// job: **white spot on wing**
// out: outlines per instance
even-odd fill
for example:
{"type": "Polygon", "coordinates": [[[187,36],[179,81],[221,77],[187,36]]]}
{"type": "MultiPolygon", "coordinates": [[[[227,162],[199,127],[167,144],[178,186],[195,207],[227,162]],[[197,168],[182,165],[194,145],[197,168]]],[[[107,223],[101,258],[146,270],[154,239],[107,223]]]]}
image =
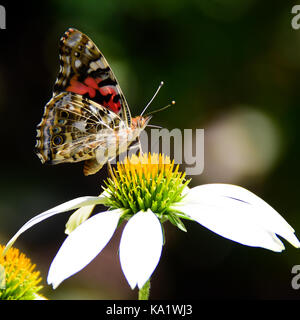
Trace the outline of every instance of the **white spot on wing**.
{"type": "Polygon", "coordinates": [[[80,67],[82,63],[81,62],[79,59],[76,59],[75,62],[75,67],[78,68],[80,67]]]}
{"type": "Polygon", "coordinates": [[[83,121],[80,121],[76,122],[73,124],[74,126],[75,127],[82,132],[85,132],[86,130],[85,125],[86,127],[86,123],[83,121]]]}
{"type": "Polygon", "coordinates": [[[71,35],[73,36],[70,36],[67,40],[67,46],[68,44],[71,48],[72,47],[76,46],[79,41],[80,41],[81,35],[81,34],[76,32],[71,35]]]}
{"type": "Polygon", "coordinates": [[[98,59],[97,62],[98,66],[102,69],[105,69],[106,67],[102,61],[100,60],[102,59],[98,59]]]}
{"type": "Polygon", "coordinates": [[[93,61],[93,62],[90,63],[90,68],[94,70],[97,70],[99,67],[97,63],[93,61]]]}
{"type": "Polygon", "coordinates": [[[93,43],[90,41],[88,41],[86,45],[87,48],[90,49],[93,47],[93,43]]]}

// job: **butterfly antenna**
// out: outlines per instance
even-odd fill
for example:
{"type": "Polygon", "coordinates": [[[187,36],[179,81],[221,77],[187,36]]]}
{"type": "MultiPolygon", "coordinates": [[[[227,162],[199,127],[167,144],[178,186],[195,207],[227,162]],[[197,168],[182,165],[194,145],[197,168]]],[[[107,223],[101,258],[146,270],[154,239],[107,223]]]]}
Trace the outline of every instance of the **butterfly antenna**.
{"type": "Polygon", "coordinates": [[[176,104],[177,103],[173,100],[171,103],[171,104],[166,105],[166,106],[159,109],[153,111],[145,115],[148,116],[158,112],[162,111],[176,104]]]}
{"type": "Polygon", "coordinates": [[[144,113],[149,106],[152,102],[156,96],[163,85],[164,83],[165,82],[161,81],[159,86],[155,93],[144,109],[141,114],[142,117],[144,113]]]}
{"type": "Polygon", "coordinates": [[[147,127],[154,128],[162,129],[163,127],[155,125],[148,124],[147,127]]]}

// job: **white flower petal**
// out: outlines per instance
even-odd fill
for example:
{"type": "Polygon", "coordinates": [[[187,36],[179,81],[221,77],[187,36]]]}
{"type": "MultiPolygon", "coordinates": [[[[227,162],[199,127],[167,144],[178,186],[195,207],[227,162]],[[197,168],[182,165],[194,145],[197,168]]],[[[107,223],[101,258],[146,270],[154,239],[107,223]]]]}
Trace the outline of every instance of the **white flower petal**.
{"type": "Polygon", "coordinates": [[[3,253],[4,255],[7,251],[14,243],[21,234],[36,224],[57,214],[79,208],[80,207],[95,204],[100,204],[105,201],[105,197],[101,196],[99,197],[86,196],[73,199],[46,211],[36,216],[31,219],[21,227],[18,231],[10,240],[7,244],[3,253]]]}
{"type": "Polygon", "coordinates": [[[182,191],[181,195],[184,196],[189,193],[191,189],[187,186],[186,185],[182,191]]]}
{"type": "Polygon", "coordinates": [[[163,240],[162,228],[158,219],[152,211],[148,209],[147,212],[140,211],[131,218],[127,223],[122,234],[120,245],[120,261],[123,272],[131,288],[134,289],[137,284],[139,288],[142,288],[155,269],[159,261],[161,255],[163,240]]]}
{"type": "Polygon", "coordinates": [[[65,233],[68,235],[74,230],[82,223],[88,219],[95,207],[95,205],[87,205],[89,206],[85,206],[78,209],[70,216],[66,224],[65,233]]]}
{"type": "Polygon", "coordinates": [[[282,251],[284,247],[281,241],[277,238],[275,234],[282,236],[293,245],[298,248],[300,244],[294,233],[294,231],[288,223],[270,206],[264,201],[246,189],[234,185],[218,184],[209,184],[192,188],[184,199],[181,207],[177,206],[177,208],[202,225],[222,236],[246,245],[266,248],[275,251],[282,251]]]}
{"type": "Polygon", "coordinates": [[[284,228],[287,232],[288,235],[290,231],[294,232],[293,228],[285,221],[283,217],[268,204],[263,200],[257,196],[253,193],[241,187],[235,185],[225,184],[207,184],[194,188],[192,192],[199,196],[200,191],[204,196],[208,194],[212,194],[216,196],[225,197],[235,199],[241,201],[246,202],[254,206],[259,210],[263,210],[265,214],[260,214],[260,212],[256,215],[260,216],[261,224],[270,224],[270,219],[274,228],[284,233],[284,228]]]}
{"type": "Polygon", "coordinates": [[[188,204],[183,207],[180,210],[205,227],[214,232],[224,237],[248,246],[261,247],[274,251],[281,252],[284,248],[284,247],[280,240],[273,234],[261,228],[253,223],[249,218],[249,214],[245,208],[234,208],[234,206],[227,208],[216,205],[217,206],[213,206],[198,204],[188,204]]]}
{"type": "Polygon", "coordinates": [[[6,287],[6,275],[4,266],[0,265],[0,290],[5,289],[6,287]]]}
{"type": "Polygon", "coordinates": [[[52,284],[55,289],[62,281],[76,273],[86,266],[89,262],[95,258],[106,245],[111,238],[118,224],[118,222],[123,211],[122,209],[115,209],[117,210],[108,211],[97,214],[93,216],[78,226],[66,239],[59,250],[50,267],[47,280],[48,284],[52,284]]]}

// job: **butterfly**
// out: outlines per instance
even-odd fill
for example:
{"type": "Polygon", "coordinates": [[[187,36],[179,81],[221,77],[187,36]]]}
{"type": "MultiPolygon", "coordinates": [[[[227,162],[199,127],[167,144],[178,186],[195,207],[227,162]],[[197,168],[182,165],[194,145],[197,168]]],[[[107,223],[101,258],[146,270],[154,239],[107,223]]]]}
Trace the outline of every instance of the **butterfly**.
{"type": "Polygon", "coordinates": [[[128,149],[131,143],[137,139],[150,120],[150,116],[139,116],[132,118],[128,105],[116,78],[104,56],[88,36],[73,28],[69,28],[60,39],[59,57],[60,63],[60,69],[53,90],[53,96],[46,105],[41,121],[37,126],[37,133],[35,150],[42,163],[56,164],[84,161],[83,175],[95,174],[109,161],[128,149]]]}

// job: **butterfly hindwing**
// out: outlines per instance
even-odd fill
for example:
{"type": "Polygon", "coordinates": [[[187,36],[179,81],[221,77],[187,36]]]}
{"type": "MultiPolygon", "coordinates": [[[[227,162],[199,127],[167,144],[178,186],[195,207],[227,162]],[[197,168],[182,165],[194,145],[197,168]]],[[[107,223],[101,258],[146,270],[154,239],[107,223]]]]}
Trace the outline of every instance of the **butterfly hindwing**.
{"type": "Polygon", "coordinates": [[[46,106],[41,122],[37,127],[37,135],[36,152],[43,163],[48,162],[54,164],[65,162],[75,162],[92,159],[96,157],[96,151],[100,148],[107,149],[105,137],[113,133],[115,129],[120,126],[125,126],[123,120],[116,114],[108,109],[103,107],[92,101],[77,94],[69,92],[62,92],[51,99],[46,106]]]}
{"type": "Polygon", "coordinates": [[[54,88],[54,96],[63,91],[68,91],[79,94],[107,108],[116,113],[130,126],[131,120],[130,110],[118,82],[105,58],[90,38],[76,29],[69,28],[61,38],[60,43],[60,70],[54,88]]]}

